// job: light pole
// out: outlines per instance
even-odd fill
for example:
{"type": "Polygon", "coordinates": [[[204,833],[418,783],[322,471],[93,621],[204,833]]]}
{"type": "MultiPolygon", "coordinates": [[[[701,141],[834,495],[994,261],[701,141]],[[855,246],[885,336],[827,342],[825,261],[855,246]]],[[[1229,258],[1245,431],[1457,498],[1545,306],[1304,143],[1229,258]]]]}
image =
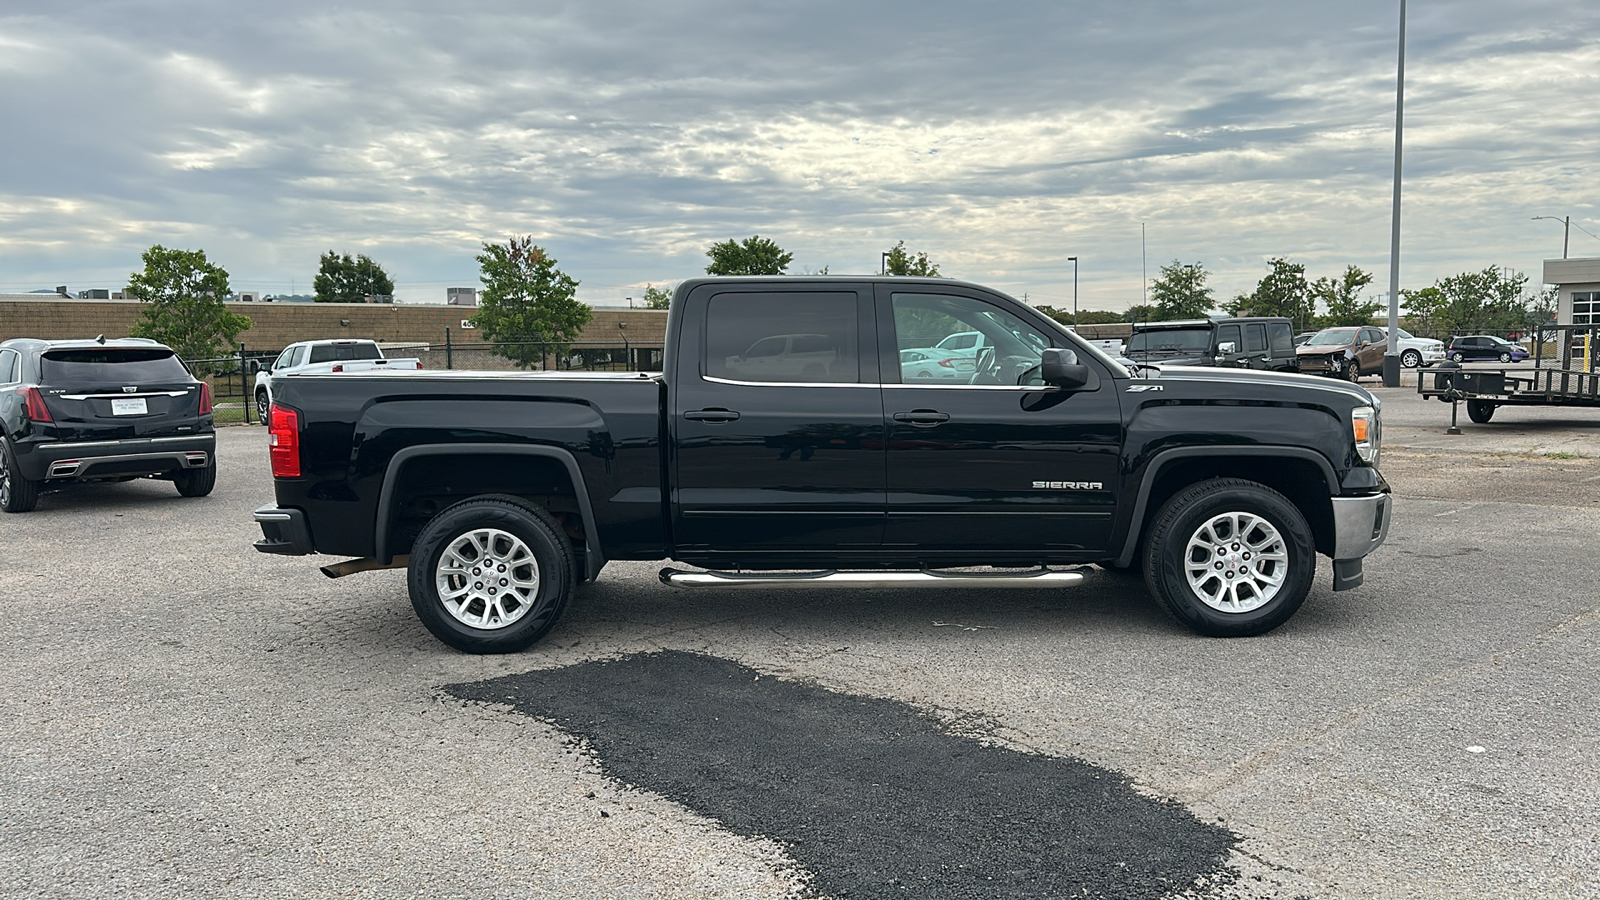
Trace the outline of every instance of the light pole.
{"type": "Polygon", "coordinates": [[[1074,263],[1073,299],[1073,322],[1074,331],[1078,326],[1078,292],[1077,288],[1078,284],[1078,257],[1072,256],[1067,258],[1074,263]]]}
{"type": "Polygon", "coordinates": [[[886,251],[881,253],[880,275],[887,275],[887,259],[891,252],[886,251]]]}
{"type": "Polygon", "coordinates": [[[1385,387],[1396,387],[1400,385],[1401,362],[1397,346],[1399,286],[1403,116],[1404,62],[1406,15],[1406,0],[1401,0],[1399,21],[1393,186],[1389,304],[1386,341],[1382,365],[1382,382],[1385,387]]]}
{"type": "Polygon", "coordinates": [[[1563,217],[1541,216],[1536,216],[1531,218],[1534,220],[1547,219],[1557,221],[1562,221],[1564,224],[1563,259],[1568,258],[1568,251],[1571,225],[1570,216],[1563,217]]]}

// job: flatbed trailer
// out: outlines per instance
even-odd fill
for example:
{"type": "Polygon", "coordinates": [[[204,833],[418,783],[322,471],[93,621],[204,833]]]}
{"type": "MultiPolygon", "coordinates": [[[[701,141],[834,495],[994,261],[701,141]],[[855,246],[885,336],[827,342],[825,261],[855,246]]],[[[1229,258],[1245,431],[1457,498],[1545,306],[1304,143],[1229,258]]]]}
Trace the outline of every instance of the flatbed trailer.
{"type": "Polygon", "coordinates": [[[1547,325],[1535,331],[1533,369],[1479,368],[1467,369],[1448,360],[1433,369],[1418,373],[1418,394],[1452,403],[1452,430],[1456,430],[1455,403],[1465,401],[1470,421],[1480,424],[1488,423],[1499,406],[1558,406],[1600,408],[1600,325],[1547,325]],[[1553,341],[1556,351],[1546,355],[1545,347],[1553,341]]]}

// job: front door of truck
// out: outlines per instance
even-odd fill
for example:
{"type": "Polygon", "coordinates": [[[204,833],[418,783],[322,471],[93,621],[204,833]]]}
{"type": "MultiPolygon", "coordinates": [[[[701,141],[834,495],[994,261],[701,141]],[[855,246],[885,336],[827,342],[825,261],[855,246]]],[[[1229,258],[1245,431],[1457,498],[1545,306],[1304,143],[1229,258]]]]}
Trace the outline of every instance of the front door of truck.
{"type": "Polygon", "coordinates": [[[885,423],[888,432],[886,549],[908,552],[934,551],[927,559],[968,551],[992,558],[1033,553],[1089,558],[1108,547],[1116,501],[1121,422],[1116,386],[1109,370],[1086,354],[1080,359],[1096,373],[1091,389],[1070,392],[1042,384],[1038,367],[1044,347],[1076,347],[1057,331],[1027,320],[999,299],[973,288],[878,285],[877,312],[883,362],[885,423]],[[955,368],[947,379],[921,379],[889,366],[901,350],[933,347],[949,333],[980,330],[987,339],[966,370],[955,368]]]}
{"type": "Polygon", "coordinates": [[[780,555],[809,550],[865,551],[876,549],[882,537],[884,514],[884,427],[870,286],[830,281],[798,285],[757,282],[702,285],[689,293],[675,314],[683,316],[671,396],[674,538],[680,558],[690,559],[707,554],[780,555]]]}

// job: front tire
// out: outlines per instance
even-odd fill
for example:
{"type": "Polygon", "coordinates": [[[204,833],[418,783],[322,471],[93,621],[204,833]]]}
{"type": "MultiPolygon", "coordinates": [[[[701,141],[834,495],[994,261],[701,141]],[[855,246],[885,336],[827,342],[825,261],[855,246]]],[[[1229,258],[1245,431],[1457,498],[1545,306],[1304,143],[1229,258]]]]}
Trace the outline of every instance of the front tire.
{"type": "Polygon", "coordinates": [[[1153,521],[1146,550],[1145,578],[1148,589],[1174,619],[1203,635],[1226,637],[1259,635],[1277,628],[1295,614],[1309,593],[1315,570],[1315,548],[1310,528],[1301,512],[1281,494],[1259,483],[1237,478],[1216,478],[1189,486],[1167,500],[1153,521]]]}
{"type": "Polygon", "coordinates": [[[1495,403],[1483,400],[1469,399],[1466,405],[1469,419],[1476,424],[1486,424],[1490,422],[1497,407],[1495,403]]]}
{"type": "Polygon", "coordinates": [[[0,510],[9,513],[18,513],[32,511],[37,503],[40,491],[40,484],[23,475],[9,441],[0,437],[0,510]]]}
{"type": "Polygon", "coordinates": [[[214,455],[211,462],[203,468],[181,470],[174,474],[173,479],[179,494],[185,497],[200,497],[208,495],[213,491],[216,481],[217,468],[214,455]]]}
{"type": "Polygon", "coordinates": [[[1416,350],[1405,350],[1401,356],[1401,364],[1406,368],[1417,368],[1421,366],[1422,360],[1420,352],[1416,350]]]}
{"type": "Polygon", "coordinates": [[[543,510],[508,497],[470,499],[441,511],[423,529],[412,548],[408,570],[408,585],[412,604],[425,627],[441,641],[458,650],[476,654],[510,653],[526,649],[550,631],[569,602],[575,581],[572,551],[556,522],[543,510]]]}
{"type": "Polygon", "coordinates": [[[1511,363],[1511,354],[1508,352],[1503,352],[1499,354],[1499,361],[1503,363],[1511,363]]]}
{"type": "Polygon", "coordinates": [[[259,424],[266,425],[270,425],[270,399],[267,391],[261,390],[256,393],[256,408],[259,424]]]}
{"type": "Polygon", "coordinates": [[[1346,371],[1346,376],[1351,383],[1358,383],[1362,374],[1359,363],[1352,360],[1349,365],[1346,371]]]}

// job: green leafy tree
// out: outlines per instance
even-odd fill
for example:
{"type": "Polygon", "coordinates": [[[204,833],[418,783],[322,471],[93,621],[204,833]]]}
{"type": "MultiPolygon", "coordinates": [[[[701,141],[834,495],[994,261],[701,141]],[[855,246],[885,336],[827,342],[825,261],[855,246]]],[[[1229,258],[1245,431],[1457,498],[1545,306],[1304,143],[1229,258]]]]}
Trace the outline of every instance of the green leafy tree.
{"type": "Polygon", "coordinates": [[[1305,266],[1276,257],[1271,262],[1271,271],[1261,279],[1252,293],[1239,295],[1224,305],[1224,309],[1232,315],[1245,316],[1283,316],[1292,320],[1297,331],[1310,328],[1315,319],[1315,305],[1310,294],[1310,287],[1305,277],[1305,266]]]}
{"type": "Polygon", "coordinates": [[[1323,320],[1324,327],[1368,325],[1384,306],[1377,300],[1364,300],[1361,295],[1363,289],[1372,283],[1374,275],[1350,264],[1339,279],[1320,277],[1310,285],[1310,296],[1326,305],[1328,312],[1323,320]]]}
{"type": "Polygon", "coordinates": [[[248,317],[232,312],[224,304],[223,298],[230,295],[229,276],[223,268],[209,262],[203,250],[181,250],[155,245],[143,253],[144,271],[131,274],[125,293],[143,304],[138,319],[129,332],[131,336],[154,339],[170,347],[185,360],[213,359],[219,356],[223,347],[231,347],[239,333],[251,327],[252,321],[248,317]]]}
{"type": "Polygon", "coordinates": [[[740,242],[732,239],[712,245],[705,254],[712,260],[706,269],[708,275],[782,275],[793,258],[792,254],[785,251],[774,242],[755,235],[740,242]]]}
{"type": "Polygon", "coordinates": [[[1401,289],[1402,306],[1406,314],[1406,323],[1408,330],[1418,335],[1436,337],[1441,333],[1449,335],[1439,324],[1440,313],[1446,304],[1446,298],[1437,285],[1415,290],[1401,289]]]}
{"type": "Polygon", "coordinates": [[[912,256],[905,248],[904,241],[899,241],[895,247],[890,249],[884,259],[884,273],[893,276],[909,276],[936,277],[940,275],[938,266],[930,261],[926,253],[919,252],[912,256]]]}
{"type": "Polygon", "coordinates": [[[363,302],[367,296],[393,296],[394,283],[381,266],[366,255],[360,255],[353,258],[348,254],[341,255],[330,251],[320,257],[319,271],[313,282],[315,302],[363,302]]]}
{"type": "Polygon", "coordinates": [[[665,289],[657,288],[652,285],[647,285],[643,298],[645,309],[669,309],[672,297],[672,291],[665,289]]]}
{"type": "Polygon", "coordinates": [[[1213,308],[1212,290],[1205,283],[1209,276],[1201,263],[1183,264],[1175,259],[1171,264],[1160,267],[1158,278],[1151,285],[1150,292],[1157,314],[1154,318],[1162,320],[1197,318],[1206,316],[1213,308]]]}
{"type": "Polygon", "coordinates": [[[1121,321],[1129,323],[1147,322],[1160,320],[1162,317],[1158,308],[1151,305],[1139,304],[1131,307],[1122,315],[1121,321]]]}
{"type": "Polygon", "coordinates": [[[1523,293],[1527,283],[1527,276],[1521,273],[1511,274],[1497,267],[1490,267],[1478,272],[1466,272],[1440,279],[1434,286],[1443,300],[1435,314],[1438,328],[1453,335],[1484,333],[1506,334],[1524,331],[1541,321],[1543,313],[1523,293]]]}
{"type": "Polygon", "coordinates": [[[567,344],[576,339],[594,314],[588,306],[574,298],[579,282],[556,268],[556,260],[526,237],[512,237],[504,244],[483,243],[483,252],[475,257],[481,268],[480,279],[484,287],[480,295],[480,307],[471,320],[496,345],[493,352],[524,368],[544,364],[548,353],[563,356],[567,344]]]}

